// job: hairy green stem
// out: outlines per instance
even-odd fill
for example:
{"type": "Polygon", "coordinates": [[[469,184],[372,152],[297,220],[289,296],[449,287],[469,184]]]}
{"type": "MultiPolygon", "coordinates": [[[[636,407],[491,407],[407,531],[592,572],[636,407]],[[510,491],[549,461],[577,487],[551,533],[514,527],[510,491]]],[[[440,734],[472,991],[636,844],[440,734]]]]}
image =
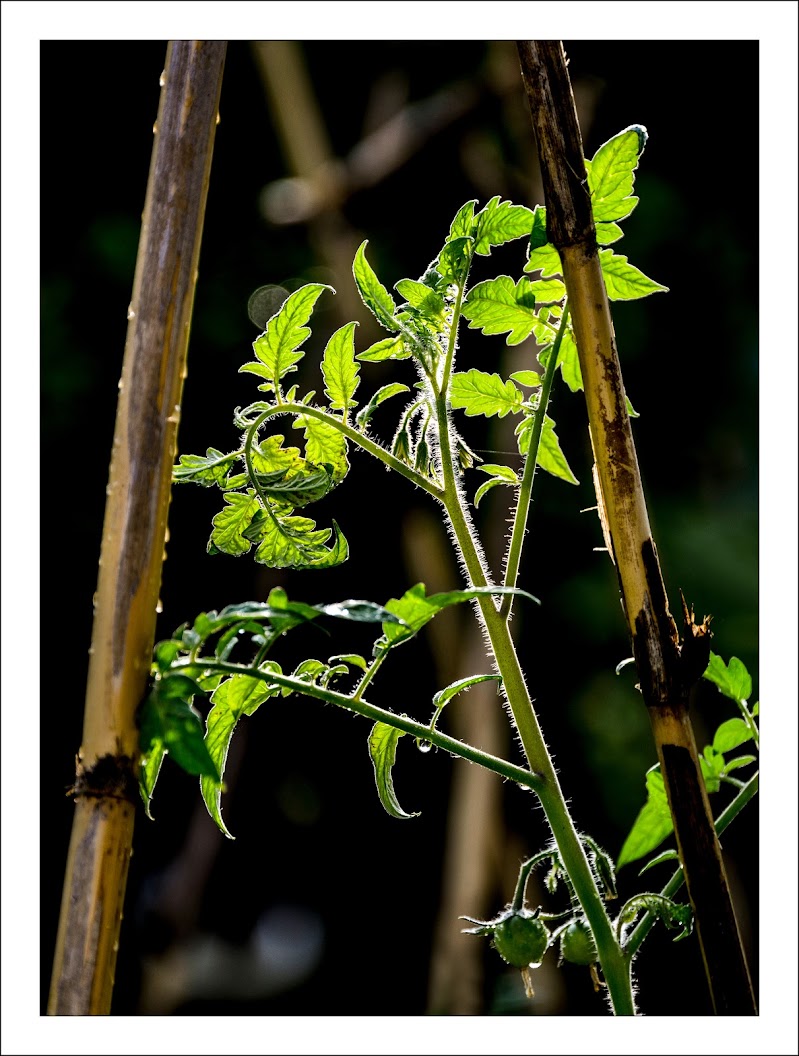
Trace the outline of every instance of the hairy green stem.
{"type": "Polygon", "coordinates": [[[194,670],[232,674],[240,674],[259,679],[268,684],[290,689],[303,695],[342,707],[374,721],[384,723],[431,744],[451,754],[482,766],[504,778],[536,791],[541,787],[540,777],[536,774],[435,730],[406,716],[401,716],[357,698],[315,685],[304,680],[242,665],[202,658],[195,661],[178,661],[172,665],[175,670],[194,670]]]}
{"type": "MultiPolygon", "coordinates": [[[[386,465],[435,498],[440,500],[443,496],[442,489],[407,465],[399,460],[382,446],[345,422],[341,418],[322,409],[298,403],[283,403],[262,412],[249,428],[248,437],[254,438],[261,426],[272,416],[286,414],[312,417],[334,427],[353,443],[380,460],[386,465]]],[[[245,443],[245,459],[251,479],[255,482],[251,462],[247,456],[248,447],[245,443]]]]}
{"type": "MultiPolygon", "coordinates": [[[[521,485],[519,489],[511,536],[506,559],[504,585],[515,587],[518,578],[522,549],[526,531],[539,446],[562,342],[568,324],[569,306],[566,299],[557,333],[547,364],[541,390],[538,407],[535,413],[529,448],[526,458],[521,485]]],[[[504,618],[508,619],[511,611],[513,596],[508,594],[503,600],[500,609],[504,618]]]]}
{"type": "Polygon", "coordinates": [[[517,912],[523,907],[525,899],[526,888],[530,873],[536,864],[545,859],[553,856],[553,851],[550,849],[539,853],[526,861],[521,866],[518,879],[511,906],[512,909],[517,912]]]}
{"type": "Polygon", "coordinates": [[[389,650],[387,649],[380,651],[368,669],[364,674],[353,694],[353,699],[360,700],[363,692],[374,678],[388,654],[389,650]]]}
{"type": "MultiPolygon", "coordinates": [[[[615,1015],[635,1015],[630,977],[630,966],[619,945],[585,852],[572,820],[552,762],[546,747],[518,659],[508,623],[490,597],[478,601],[498,670],[502,677],[508,705],[530,768],[542,778],[537,792],[551,829],[564,867],[593,932],[615,1015]]],[[[442,501],[450,520],[458,549],[471,581],[476,587],[488,584],[488,574],[470,524],[462,506],[452,458],[446,389],[436,395],[436,410],[444,491],[442,501]]],[[[453,316],[450,347],[454,349],[454,335],[459,321],[457,311],[453,316]]]]}
{"type": "MultiPolygon", "coordinates": [[[[719,836],[723,832],[753,797],[757,794],[760,774],[755,774],[745,785],[719,816],[715,823],[715,829],[719,836]]],[[[658,918],[653,913],[647,912],[630,935],[624,946],[625,955],[631,962],[658,918]]],[[[672,876],[660,893],[663,897],[672,898],[680,889],[684,882],[682,866],[672,876]]]]}

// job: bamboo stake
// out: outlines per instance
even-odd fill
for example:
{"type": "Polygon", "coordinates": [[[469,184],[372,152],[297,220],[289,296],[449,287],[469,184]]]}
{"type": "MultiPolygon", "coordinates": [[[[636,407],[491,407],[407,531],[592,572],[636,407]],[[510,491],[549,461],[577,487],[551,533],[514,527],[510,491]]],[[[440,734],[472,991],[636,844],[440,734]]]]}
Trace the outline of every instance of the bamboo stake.
{"type": "Polygon", "coordinates": [[[703,673],[709,657],[709,619],[698,624],[683,600],[683,635],[681,639],[671,614],[657,554],[648,519],[605,286],[601,271],[584,165],[581,137],[562,43],[558,41],[519,42],[522,74],[533,119],[545,188],[548,237],[560,254],[578,349],[598,474],[600,504],[604,506],[643,698],[648,709],[674,823],[679,853],[692,906],[714,1008],[717,1014],[757,1014],[754,997],[688,713],[688,689],[703,673]]]}
{"type": "Polygon", "coordinates": [[[168,46],[134,280],[110,470],[93,629],[82,742],[76,763],[75,814],[67,864],[48,1009],[50,1015],[109,1014],[137,794],[136,766],[138,753],[137,708],[145,690],[153,644],[171,483],[191,315],[226,46],[226,42],[172,41],[168,46]]]}

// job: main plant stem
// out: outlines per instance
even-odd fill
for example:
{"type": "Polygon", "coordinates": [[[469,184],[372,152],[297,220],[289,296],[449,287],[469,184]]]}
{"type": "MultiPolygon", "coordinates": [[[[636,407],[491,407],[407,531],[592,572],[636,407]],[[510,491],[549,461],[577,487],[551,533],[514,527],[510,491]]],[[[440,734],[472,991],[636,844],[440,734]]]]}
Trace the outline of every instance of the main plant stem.
{"type": "MultiPolygon", "coordinates": [[[[615,1015],[635,1015],[631,985],[629,964],[618,943],[584,850],[571,818],[537,719],[518,659],[507,618],[496,606],[491,597],[479,600],[481,614],[487,631],[513,720],[517,728],[529,766],[540,780],[536,790],[576,896],[593,931],[598,953],[615,1015]]],[[[473,586],[488,586],[488,576],[461,501],[453,464],[449,422],[445,392],[436,395],[436,411],[444,492],[442,501],[450,521],[461,557],[473,586]]],[[[457,329],[458,318],[455,312],[452,323],[453,332],[457,329]]]]}

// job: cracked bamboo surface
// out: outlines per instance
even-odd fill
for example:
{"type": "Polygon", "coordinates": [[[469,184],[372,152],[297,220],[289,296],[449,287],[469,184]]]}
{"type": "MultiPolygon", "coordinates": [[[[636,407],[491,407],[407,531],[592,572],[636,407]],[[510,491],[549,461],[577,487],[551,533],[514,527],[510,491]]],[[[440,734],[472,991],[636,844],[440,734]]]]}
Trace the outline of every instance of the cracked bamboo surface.
{"type": "Polygon", "coordinates": [[[708,619],[698,624],[684,602],[682,637],[671,614],[644,497],[607,296],[599,261],[579,127],[561,41],[519,42],[522,74],[531,110],[545,186],[548,237],[560,253],[582,373],[592,441],[624,609],[638,672],[641,692],[649,714],[668,797],[715,1013],[752,1016],[757,1010],[688,713],[688,692],[708,664],[710,635],[708,619]]]}

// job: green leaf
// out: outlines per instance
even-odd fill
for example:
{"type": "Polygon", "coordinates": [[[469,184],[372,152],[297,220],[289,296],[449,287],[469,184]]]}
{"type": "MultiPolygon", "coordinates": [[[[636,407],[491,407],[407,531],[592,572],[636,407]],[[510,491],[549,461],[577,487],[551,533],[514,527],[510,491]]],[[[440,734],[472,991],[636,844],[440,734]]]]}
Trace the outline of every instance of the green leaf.
{"type": "Polygon", "coordinates": [[[641,912],[649,912],[662,921],[669,930],[680,928],[681,932],[673,941],[678,941],[691,933],[693,926],[693,918],[691,906],[687,904],[676,903],[661,894],[647,892],[634,896],[623,906],[619,914],[619,923],[630,925],[641,912]]]}
{"type": "MultiPolygon", "coordinates": [[[[156,774],[161,762],[154,764],[155,757],[167,751],[181,767],[192,775],[205,774],[219,779],[217,769],[204,744],[202,726],[198,715],[191,705],[194,695],[203,695],[203,691],[193,679],[181,674],[166,675],[155,681],[142,709],[140,720],[140,743],[143,756],[153,755],[153,760],[147,764],[147,769],[156,774]]],[[[155,779],[146,778],[145,787],[150,798],[155,779]]]]}
{"type": "Polygon", "coordinates": [[[399,360],[411,358],[411,351],[405,347],[402,337],[400,336],[380,340],[355,357],[358,360],[370,362],[379,362],[387,360],[399,360]]]}
{"type": "Polygon", "coordinates": [[[390,383],[381,387],[373,396],[369,402],[356,416],[356,423],[359,429],[364,430],[380,404],[394,395],[410,391],[408,386],[400,383],[390,383]]]}
{"type": "Polygon", "coordinates": [[[614,243],[623,237],[623,231],[616,223],[608,222],[601,222],[596,224],[596,232],[597,242],[599,246],[606,246],[614,243]]]}
{"type": "Polygon", "coordinates": [[[477,490],[474,497],[474,504],[477,508],[483,496],[492,488],[501,484],[507,485],[518,486],[520,482],[517,475],[510,467],[492,464],[485,464],[477,467],[481,472],[485,472],[491,475],[492,479],[484,482],[477,490]]]}
{"type": "Polygon", "coordinates": [[[383,623],[383,631],[390,648],[411,638],[442,609],[450,605],[477,598],[484,595],[520,594],[540,604],[536,597],[518,588],[494,587],[475,587],[427,596],[424,583],[418,583],[407,591],[401,599],[390,599],[386,604],[386,608],[404,621],[405,626],[389,623],[383,623]]]}
{"type": "Polygon", "coordinates": [[[537,304],[553,304],[562,300],[566,294],[565,284],[558,278],[539,279],[530,281],[530,291],[535,298],[537,304]]]}
{"type": "Polygon", "coordinates": [[[354,333],[357,322],[350,322],[338,329],[331,337],[326,347],[322,363],[322,370],[326,386],[325,391],[330,401],[331,409],[343,411],[346,420],[348,410],[358,404],[352,398],[359,385],[359,365],[355,362],[354,347],[354,333]]]}
{"type": "Polygon", "coordinates": [[[273,517],[265,516],[258,521],[259,543],[254,560],[273,568],[330,568],[342,563],[348,558],[348,545],[336,522],[332,522],[335,535],[333,545],[329,548],[325,545],[331,534],[331,529],[317,529],[314,521],[308,518],[282,514],[278,511],[273,511],[273,517]]]}
{"type": "Polygon", "coordinates": [[[476,199],[467,202],[459,209],[451,225],[447,242],[453,241],[461,237],[467,236],[471,236],[474,224],[474,208],[477,203],[476,199]]]}
{"type": "Polygon", "coordinates": [[[617,869],[650,853],[673,831],[673,823],[669,809],[662,775],[658,764],[648,771],[646,775],[647,799],[623,845],[617,864],[617,869]]]}
{"type": "Polygon", "coordinates": [[[401,624],[402,620],[386,608],[370,601],[350,599],[342,602],[318,605],[313,607],[320,613],[351,621],[366,623],[394,623],[401,624]]]}
{"type": "Polygon", "coordinates": [[[520,237],[529,236],[533,226],[534,213],[525,206],[515,205],[508,201],[501,201],[500,196],[494,196],[475,217],[476,229],[474,233],[475,241],[474,253],[488,256],[492,246],[497,246],[520,237]]]}
{"type": "Polygon", "coordinates": [[[154,738],[148,742],[148,746],[141,756],[139,772],[139,791],[148,819],[153,820],[151,809],[151,802],[155,786],[166,754],[166,750],[160,738],[154,738]]]}
{"type": "Polygon", "coordinates": [[[269,321],[265,331],[252,345],[258,361],[242,365],[239,372],[250,372],[266,379],[267,384],[259,387],[269,390],[278,391],[280,379],[296,369],[296,364],[305,353],[297,351],[310,334],[310,328],[305,325],[309,320],[319,296],[326,289],[335,292],[332,287],[318,283],[305,285],[289,296],[280,309],[269,321]]]}
{"type": "Polygon", "coordinates": [[[231,464],[241,457],[241,450],[226,454],[214,448],[209,447],[205,456],[200,456],[188,454],[180,456],[179,464],[173,467],[172,478],[173,483],[193,482],[205,487],[217,486],[225,487],[225,479],[231,464]]]}
{"type": "Polygon", "coordinates": [[[396,332],[399,328],[399,324],[395,316],[397,306],[387,289],[380,282],[365,257],[365,248],[369,240],[365,240],[357,250],[353,266],[353,274],[359,293],[364,304],[373,314],[382,327],[390,331],[396,332]]]}
{"type": "Polygon", "coordinates": [[[711,652],[710,661],[703,677],[707,680],[715,684],[724,695],[737,702],[748,700],[752,692],[752,680],[744,664],[737,657],[732,657],[728,667],[719,656],[711,652]]]}
{"type": "MultiPolygon", "coordinates": [[[[529,247],[531,252],[549,246],[554,249],[549,242],[546,227],[546,210],[544,206],[537,205],[534,210],[533,215],[533,221],[531,226],[529,247]]],[[[534,270],[527,267],[525,270],[534,270]]]]}
{"type": "Polygon", "coordinates": [[[734,749],[753,738],[752,732],[746,722],[739,718],[733,718],[721,724],[716,731],[713,740],[713,748],[720,753],[725,753],[734,749]]]}
{"type": "Polygon", "coordinates": [[[307,464],[296,447],[283,448],[284,436],[279,434],[268,437],[259,445],[253,447],[251,453],[253,468],[257,473],[264,474],[282,472],[299,473],[307,468],[307,464]]]}
{"type": "Polygon", "coordinates": [[[251,544],[244,533],[261,507],[253,489],[245,493],[235,492],[226,492],[223,497],[228,505],[212,519],[213,529],[208,546],[209,553],[222,552],[236,556],[249,552],[251,544]]]}
{"type": "Polygon", "coordinates": [[[181,651],[181,642],[173,640],[167,640],[157,643],[154,649],[154,655],[155,665],[160,672],[164,672],[168,670],[181,651]]]}
{"type": "Polygon", "coordinates": [[[462,306],[462,315],[470,321],[470,329],[480,329],[486,334],[496,334],[509,333],[506,342],[509,346],[521,343],[532,333],[535,322],[535,298],[532,281],[523,277],[515,284],[509,276],[505,275],[479,283],[470,290],[462,306]]]}
{"type": "Polygon", "coordinates": [[[610,139],[600,147],[587,167],[588,184],[592,197],[592,207],[595,222],[613,222],[623,219],[631,213],[639,199],[631,197],[634,179],[633,173],[646,140],[646,130],[641,126],[635,125],[629,127],[610,139]]]}
{"type": "Polygon", "coordinates": [[[531,370],[524,370],[511,373],[510,378],[527,387],[535,387],[540,385],[542,380],[538,372],[531,370]]]}
{"type": "Polygon", "coordinates": [[[437,263],[439,272],[446,283],[460,285],[465,281],[472,260],[474,240],[468,236],[462,236],[449,239],[439,254],[437,263]]]}
{"type": "MultiPolygon", "coordinates": [[[[263,701],[279,692],[276,687],[271,687],[260,679],[241,674],[233,676],[220,683],[211,696],[212,706],[207,717],[205,744],[219,774],[218,780],[213,776],[205,775],[200,778],[201,793],[209,813],[220,829],[227,837],[233,839],[221,817],[221,803],[222,783],[231,739],[236,726],[241,717],[252,715],[263,701]]],[[[269,663],[270,669],[279,671],[279,666],[269,663]]]]}
{"type": "Polygon", "coordinates": [[[717,792],[720,787],[720,777],[724,771],[725,760],[723,756],[715,749],[711,746],[706,746],[702,754],[699,758],[700,766],[705,782],[706,788],[709,793],[717,792]]]}
{"type": "Polygon", "coordinates": [[[638,269],[628,263],[628,257],[614,254],[611,249],[604,249],[598,252],[609,300],[629,300],[642,298],[656,292],[668,292],[668,288],[651,280],[638,269]]]}
{"type": "Polygon", "coordinates": [[[464,373],[456,373],[452,376],[450,390],[451,407],[458,409],[464,409],[467,416],[483,415],[504,417],[510,412],[516,412],[521,409],[523,395],[512,381],[504,381],[496,374],[490,374],[474,369],[464,373]]]}
{"type": "MultiPolygon", "coordinates": [[[[549,473],[569,483],[578,484],[579,482],[573,473],[561,449],[555,429],[555,423],[549,416],[545,416],[538,449],[536,464],[549,473]]],[[[520,454],[525,454],[529,452],[532,435],[534,420],[532,416],[525,416],[516,429],[520,454]]]]}
{"type": "Polygon", "coordinates": [[[339,482],[346,476],[349,470],[347,455],[348,446],[346,437],[335,426],[308,415],[298,415],[292,427],[296,429],[303,428],[305,433],[305,451],[307,459],[316,466],[326,464],[331,467],[333,482],[339,482]]]}
{"type": "Polygon", "coordinates": [[[638,875],[641,876],[650,869],[660,864],[670,861],[679,861],[679,856],[676,850],[671,849],[663,852],[651,860],[640,870],[638,875]]]}
{"type": "Polygon", "coordinates": [[[743,756],[736,757],[726,762],[723,771],[724,775],[734,770],[751,764],[757,762],[757,757],[750,755],[745,755],[743,756]]]}
{"type": "Polygon", "coordinates": [[[583,390],[583,382],[576,343],[572,329],[568,326],[562,339],[558,362],[563,379],[572,393],[583,390]]]}
{"type": "Polygon", "coordinates": [[[529,259],[524,268],[525,272],[540,271],[543,278],[562,275],[562,266],[558,252],[554,246],[548,243],[530,250],[529,259]]]}
{"type": "Polygon", "coordinates": [[[328,493],[333,485],[331,474],[326,468],[311,471],[306,475],[295,475],[287,478],[281,471],[279,478],[273,482],[258,475],[258,482],[264,494],[270,499],[294,507],[300,507],[319,500],[328,493]]]}
{"type": "Polygon", "coordinates": [[[417,310],[425,320],[431,323],[437,331],[443,329],[445,322],[444,310],[445,306],[443,297],[424,283],[409,279],[403,279],[395,284],[395,288],[411,307],[417,310]]]}
{"type": "Polygon", "coordinates": [[[491,680],[502,682],[502,676],[498,674],[484,674],[461,678],[435,694],[432,701],[435,711],[430,728],[434,728],[441,712],[448,702],[461,692],[476,684],[491,680]]]}
{"type": "Polygon", "coordinates": [[[368,739],[369,752],[373,765],[378,795],[385,810],[393,817],[403,820],[418,816],[418,812],[409,814],[403,810],[397,799],[393,785],[392,770],[395,760],[397,742],[404,732],[378,721],[373,728],[368,739]]]}
{"type": "Polygon", "coordinates": [[[358,654],[338,654],[327,659],[330,666],[337,664],[342,663],[357,667],[364,671],[368,670],[369,665],[365,658],[358,654]]]}

